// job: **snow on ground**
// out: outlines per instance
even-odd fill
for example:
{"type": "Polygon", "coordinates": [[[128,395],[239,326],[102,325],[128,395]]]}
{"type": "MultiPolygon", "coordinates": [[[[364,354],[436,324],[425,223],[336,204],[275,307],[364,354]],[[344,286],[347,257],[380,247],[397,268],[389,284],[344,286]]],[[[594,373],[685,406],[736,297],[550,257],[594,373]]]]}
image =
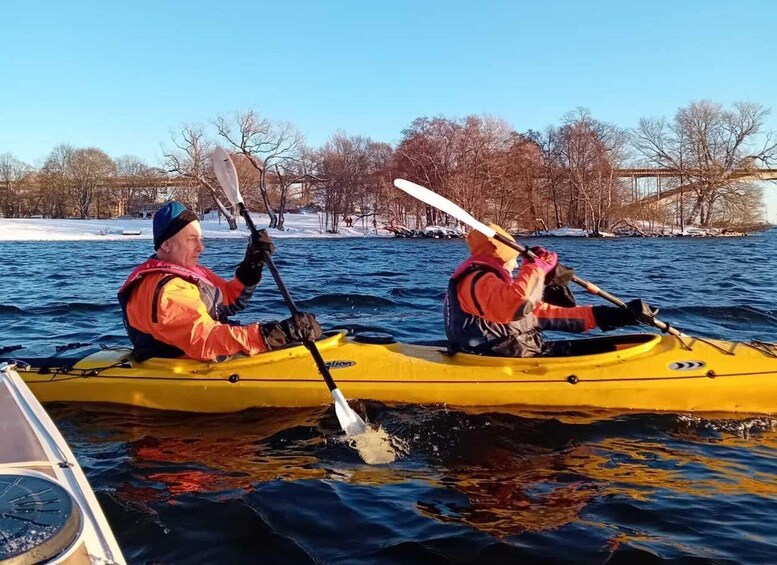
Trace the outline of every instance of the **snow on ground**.
{"type": "Polygon", "coordinates": [[[745,234],[735,231],[710,227],[706,228],[690,225],[681,230],[678,226],[642,220],[633,220],[629,219],[619,226],[617,231],[619,235],[628,235],[632,234],[643,235],[685,236],[686,237],[721,237],[740,236],[745,234]]]}
{"type": "MultiPolygon", "coordinates": [[[[104,240],[153,239],[151,219],[121,219],[99,220],[25,218],[20,219],[0,218],[0,241],[104,240]]],[[[359,220],[354,227],[347,227],[341,222],[337,234],[322,233],[322,214],[285,214],[285,231],[272,230],[272,238],[333,238],[356,237],[392,237],[392,233],[382,229],[376,234],[368,222],[366,233],[359,220]]],[[[225,220],[219,221],[215,214],[210,214],[201,222],[204,238],[246,238],[249,232],[242,220],[238,220],[238,229],[231,232],[225,220]]],[[[590,237],[590,231],[569,227],[533,232],[532,235],[566,237],[590,237]]],[[[422,230],[408,230],[408,232],[421,232],[428,237],[457,237],[463,234],[458,228],[442,226],[429,226],[422,230]]],[[[630,221],[631,227],[636,227],[644,233],[655,233],[672,234],[672,227],[638,221],[630,221]]],[[[681,235],[675,226],[673,235],[698,236],[725,235],[741,235],[735,233],[722,235],[719,230],[709,230],[688,226],[681,235]]],[[[258,228],[266,227],[269,223],[268,215],[261,214],[251,214],[258,228]]],[[[602,237],[615,237],[610,233],[601,233],[602,237]]],[[[629,231],[629,224],[622,226],[622,231],[629,231]]]]}
{"type": "MultiPolygon", "coordinates": [[[[591,235],[591,231],[575,228],[565,227],[549,230],[542,230],[537,232],[533,235],[544,236],[567,237],[588,237],[591,235]]],[[[600,232],[600,237],[614,237],[614,234],[606,232],[600,232]]]]}
{"type": "MultiPolygon", "coordinates": [[[[121,219],[99,220],[22,218],[18,219],[0,218],[0,241],[106,240],[153,239],[151,219],[121,219]]],[[[285,231],[272,230],[272,238],[331,238],[377,236],[391,236],[381,229],[377,235],[369,226],[367,235],[359,222],[355,227],[345,227],[341,222],[338,234],[322,233],[320,214],[285,214],[285,231]]],[[[248,230],[242,221],[238,221],[238,230],[230,231],[227,223],[223,219],[219,222],[212,214],[201,222],[204,238],[247,238],[248,230]]],[[[258,229],[269,225],[269,216],[261,214],[251,214],[258,229]]]]}
{"type": "Polygon", "coordinates": [[[433,225],[425,227],[422,231],[426,237],[462,237],[464,234],[460,228],[456,227],[433,225]]]}

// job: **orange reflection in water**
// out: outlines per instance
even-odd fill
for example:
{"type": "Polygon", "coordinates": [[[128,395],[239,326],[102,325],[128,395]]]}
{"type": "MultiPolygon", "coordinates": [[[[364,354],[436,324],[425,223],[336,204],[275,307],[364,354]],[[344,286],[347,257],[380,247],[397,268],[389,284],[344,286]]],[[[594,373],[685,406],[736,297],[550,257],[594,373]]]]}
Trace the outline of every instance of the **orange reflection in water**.
{"type": "MultiPolygon", "coordinates": [[[[766,429],[745,438],[727,429],[707,435],[705,424],[687,425],[678,417],[675,429],[649,431],[653,438],[585,435],[595,438],[576,444],[575,438],[551,448],[500,442],[514,432],[509,426],[499,433],[504,436],[485,441],[471,452],[438,453],[427,445],[411,445],[408,458],[386,466],[321,461],[316,455],[337,435],[337,429],[320,429],[327,418],[326,407],[314,410],[266,410],[228,415],[161,415],[157,412],[121,414],[125,423],[112,439],[126,441],[138,481],[125,483],[117,495],[128,503],[174,502],[177,496],[194,493],[218,493],[226,497],[240,497],[261,482],[333,479],[354,484],[379,486],[414,481],[430,487],[417,500],[403,499],[395,501],[439,522],[466,524],[497,537],[556,529],[580,519],[581,513],[592,501],[614,496],[641,502],[675,494],[690,497],[749,495],[777,498],[777,480],[759,464],[754,471],[745,462],[749,457],[772,461],[777,454],[777,432],[766,429]]],[[[591,416],[566,415],[555,418],[565,424],[583,426],[618,416],[598,413],[591,416]]],[[[554,416],[531,414],[531,421],[554,416]]],[[[457,432],[441,430],[440,437],[457,432]]],[[[101,430],[103,423],[95,423],[95,431],[101,430]]]]}
{"type": "Polygon", "coordinates": [[[697,430],[684,430],[668,438],[665,443],[637,438],[609,437],[550,453],[536,453],[522,459],[515,453],[493,449],[479,455],[476,467],[452,467],[446,470],[439,484],[467,497],[463,501],[456,497],[433,497],[418,503],[419,512],[436,520],[466,524],[499,537],[556,529],[579,519],[580,513],[592,500],[616,496],[634,500],[646,501],[658,496],[714,497],[747,495],[773,499],[777,496],[777,484],[772,473],[752,470],[741,461],[747,455],[773,461],[777,452],[777,432],[764,431],[748,438],[727,432],[712,438],[701,437],[697,430]]]}

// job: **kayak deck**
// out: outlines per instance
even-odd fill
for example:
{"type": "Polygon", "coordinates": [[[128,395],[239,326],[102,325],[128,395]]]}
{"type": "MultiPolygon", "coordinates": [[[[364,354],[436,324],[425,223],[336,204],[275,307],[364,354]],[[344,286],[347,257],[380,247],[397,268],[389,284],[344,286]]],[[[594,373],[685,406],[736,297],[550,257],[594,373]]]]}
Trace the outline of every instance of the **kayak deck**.
{"type": "Polygon", "coordinates": [[[0,545],[0,561],[7,563],[50,562],[76,564],[107,563],[122,564],[124,559],[98,502],[72,452],[48,415],[11,366],[3,362],[0,366],[0,428],[3,432],[0,441],[0,535],[4,543],[0,545]]]}
{"type": "MultiPolygon", "coordinates": [[[[440,346],[363,342],[339,332],[316,343],[345,397],[368,399],[389,403],[448,404],[458,406],[523,405],[554,408],[589,407],[659,411],[715,411],[777,414],[777,356],[772,347],[687,337],[681,341],[671,336],[648,334],[621,335],[570,341],[577,356],[511,359],[457,353],[451,356],[440,346]]],[[[308,407],[330,403],[330,395],[305,347],[299,346],[250,357],[241,357],[218,363],[204,363],[188,359],[151,359],[138,364],[126,349],[105,349],[59,369],[55,364],[40,372],[24,372],[24,379],[41,401],[113,402],[162,409],[202,412],[231,412],[253,407],[308,407]]]]}

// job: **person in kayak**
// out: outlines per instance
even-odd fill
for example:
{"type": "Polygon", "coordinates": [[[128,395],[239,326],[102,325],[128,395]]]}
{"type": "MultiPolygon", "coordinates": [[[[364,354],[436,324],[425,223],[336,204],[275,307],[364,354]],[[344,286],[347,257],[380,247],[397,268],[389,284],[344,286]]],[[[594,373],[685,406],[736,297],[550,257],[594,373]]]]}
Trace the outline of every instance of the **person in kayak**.
{"type": "MultiPolygon", "coordinates": [[[[584,332],[597,327],[605,331],[632,324],[654,313],[647,304],[638,299],[627,303],[628,309],[606,306],[576,306],[569,290],[565,285],[573,277],[573,271],[562,266],[557,268],[558,256],[539,247],[531,248],[537,259],[524,258],[515,278],[511,275],[518,266],[518,251],[473,229],[466,237],[471,256],[455,270],[449,282],[444,302],[445,329],[452,351],[506,357],[561,356],[570,353],[561,346],[543,338],[541,330],[584,332]],[[551,284],[555,290],[565,289],[567,293],[556,294],[555,305],[547,302],[551,284]]],[[[490,224],[497,232],[513,241],[512,236],[499,226],[490,224]]]]}
{"type": "Polygon", "coordinates": [[[153,357],[175,357],[184,356],[203,361],[219,360],[238,353],[252,355],[280,348],[307,338],[316,339],[323,335],[314,315],[306,313],[279,322],[239,325],[229,321],[228,317],[244,309],[259,283],[266,255],[274,253],[274,245],[266,230],[259,230],[259,238],[250,240],[244,258],[238,266],[233,279],[228,282],[197,262],[203,249],[201,226],[196,215],[179,202],[171,201],[161,207],[153,217],[154,254],[131,273],[119,291],[118,298],[122,308],[124,323],[133,346],[133,356],[140,361],[153,357]]]}

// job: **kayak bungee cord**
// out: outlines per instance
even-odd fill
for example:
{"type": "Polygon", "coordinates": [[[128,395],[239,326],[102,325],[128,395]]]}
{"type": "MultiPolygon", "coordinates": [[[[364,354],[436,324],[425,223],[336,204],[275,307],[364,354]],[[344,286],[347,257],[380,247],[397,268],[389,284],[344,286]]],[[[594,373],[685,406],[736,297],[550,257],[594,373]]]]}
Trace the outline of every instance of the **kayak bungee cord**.
{"type": "Polygon", "coordinates": [[[759,340],[753,340],[750,342],[740,342],[744,345],[752,348],[762,352],[774,358],[777,358],[777,344],[771,343],[763,342],[759,340]]]}

